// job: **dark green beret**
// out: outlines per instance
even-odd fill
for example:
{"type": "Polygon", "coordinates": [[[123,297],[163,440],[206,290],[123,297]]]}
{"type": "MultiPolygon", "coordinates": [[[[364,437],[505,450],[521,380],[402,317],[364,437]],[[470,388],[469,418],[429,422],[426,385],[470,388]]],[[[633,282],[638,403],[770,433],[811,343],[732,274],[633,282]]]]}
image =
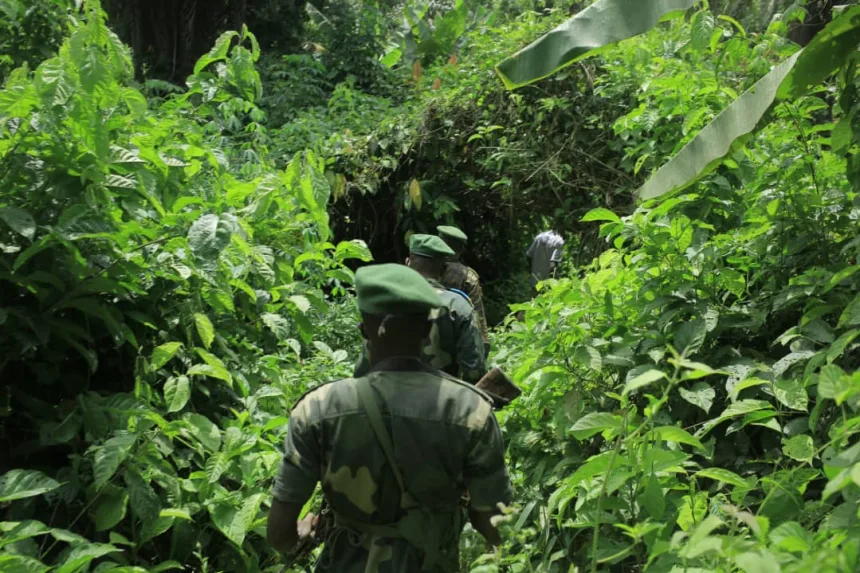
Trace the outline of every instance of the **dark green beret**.
{"type": "Polygon", "coordinates": [[[447,242],[450,240],[461,243],[465,243],[468,241],[468,237],[463,231],[456,227],[450,226],[438,226],[437,231],[440,237],[447,242]]]}
{"type": "Polygon", "coordinates": [[[416,234],[411,236],[409,247],[410,253],[431,258],[443,257],[447,257],[455,255],[454,251],[439,237],[434,235],[420,234],[416,234]]]}
{"type": "Polygon", "coordinates": [[[356,272],[355,283],[359,309],[365,313],[379,316],[430,313],[428,311],[442,306],[442,302],[437,292],[418,272],[399,264],[379,264],[362,267],[356,272]]]}

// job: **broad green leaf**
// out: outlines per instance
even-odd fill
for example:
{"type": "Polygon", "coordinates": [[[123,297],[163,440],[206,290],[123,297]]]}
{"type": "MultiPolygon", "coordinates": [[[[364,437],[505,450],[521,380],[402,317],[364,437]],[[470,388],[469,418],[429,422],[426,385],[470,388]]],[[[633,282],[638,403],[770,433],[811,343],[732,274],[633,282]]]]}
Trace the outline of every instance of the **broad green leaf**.
{"type": "Polygon", "coordinates": [[[150,359],[150,366],[153,372],[161,368],[174,357],[180,348],[182,347],[182,343],[178,342],[171,342],[160,345],[154,349],[150,359]]]}
{"type": "Polygon", "coordinates": [[[719,468],[707,468],[696,473],[694,476],[708,478],[740,487],[750,487],[750,483],[745,480],[735,473],[725,469],[719,468]]]}
{"type": "Polygon", "coordinates": [[[2,532],[2,536],[0,536],[0,548],[12,543],[31,538],[48,534],[51,530],[47,525],[35,520],[26,520],[19,522],[0,522],[0,532],[2,532]]]}
{"type": "Polygon", "coordinates": [[[101,490],[90,511],[91,517],[95,525],[96,531],[103,531],[110,530],[125,518],[126,514],[128,499],[128,492],[116,486],[108,485],[101,490]]]}
{"type": "Polygon", "coordinates": [[[702,51],[709,47],[712,34],[716,24],[714,16],[709,10],[702,10],[696,13],[692,21],[692,45],[695,50],[702,51]]]}
{"type": "Polygon", "coordinates": [[[838,324],[839,327],[854,326],[860,324],[860,294],[857,294],[853,300],[845,309],[841,315],[838,324]]]}
{"type": "Polygon", "coordinates": [[[653,432],[661,441],[670,441],[683,444],[691,445],[697,448],[702,448],[704,447],[700,440],[682,428],[675,426],[664,426],[654,428],[653,432]]]}
{"type": "Polygon", "coordinates": [[[113,545],[97,543],[91,543],[74,547],[60,566],[55,571],[55,573],[75,573],[79,571],[86,565],[92,561],[98,558],[121,551],[113,545]]]}
{"type": "Polygon", "coordinates": [[[0,210],[0,220],[4,221],[12,230],[30,240],[34,238],[36,229],[36,225],[31,215],[25,210],[15,207],[2,207],[0,210]]]}
{"type": "Polygon", "coordinates": [[[185,419],[189,424],[191,433],[208,449],[214,452],[219,450],[221,443],[221,435],[217,426],[204,416],[196,413],[186,414],[185,419]]]}
{"type": "Polygon", "coordinates": [[[235,221],[226,215],[222,217],[212,214],[202,216],[193,223],[188,232],[187,240],[194,255],[207,264],[213,264],[220,254],[230,243],[230,238],[236,230],[235,221]]]}
{"type": "Polygon", "coordinates": [[[185,406],[190,398],[191,392],[189,379],[185,376],[179,376],[168,379],[164,386],[164,397],[168,413],[175,412],[182,410],[185,406]]]}
{"type": "Polygon", "coordinates": [[[373,255],[365,242],[361,240],[342,241],[338,244],[335,251],[335,258],[340,262],[355,259],[365,262],[373,261],[373,255]]]}
{"type": "Polygon", "coordinates": [[[783,379],[776,382],[773,386],[774,394],[778,401],[789,408],[796,410],[807,411],[808,403],[808,397],[801,380],[795,379],[783,379]]]}
{"type": "Polygon", "coordinates": [[[186,510],[177,508],[169,508],[167,509],[162,509],[159,514],[159,517],[176,518],[182,519],[188,521],[193,521],[192,517],[186,510]]]}
{"type": "Polygon", "coordinates": [[[658,520],[662,518],[666,509],[666,500],[662,489],[655,474],[651,474],[642,493],[638,498],[640,505],[644,506],[649,515],[653,519],[658,520]]]}
{"type": "Polygon", "coordinates": [[[743,380],[730,389],[729,395],[732,400],[736,400],[741,391],[746,389],[763,385],[770,383],[765,380],[757,378],[749,378],[744,380],[743,380]]]}
{"type": "Polygon", "coordinates": [[[5,502],[37,496],[53,491],[59,488],[61,484],[39,471],[33,470],[14,469],[7,472],[0,477],[0,502],[5,502]]]}
{"type": "Polygon", "coordinates": [[[145,524],[157,520],[161,510],[161,503],[159,497],[146,480],[135,471],[131,470],[126,470],[124,477],[128,490],[130,504],[133,514],[145,524]]]}
{"type": "Polygon", "coordinates": [[[786,551],[802,553],[810,548],[811,535],[798,522],[790,521],[781,524],[772,530],[769,535],[770,541],[777,547],[786,551]]]}
{"type": "Polygon", "coordinates": [[[702,347],[707,335],[707,326],[704,319],[696,318],[696,319],[684,322],[675,331],[675,344],[676,348],[687,356],[695,354],[702,347]]]}
{"type": "Polygon", "coordinates": [[[709,413],[714,401],[716,395],[715,391],[710,385],[702,381],[695,383],[691,389],[679,388],[679,393],[684,400],[702,409],[705,413],[709,413]]]}
{"type": "Polygon", "coordinates": [[[194,75],[198,75],[208,66],[213,63],[224,60],[227,58],[233,38],[240,36],[237,31],[228,31],[221,34],[210,51],[199,59],[196,63],[193,71],[194,75]]]}
{"type": "Polygon", "coordinates": [[[260,317],[264,324],[275,336],[279,341],[283,341],[290,337],[290,326],[288,321],[283,316],[272,313],[264,313],[260,317]]]}
{"type": "Polygon", "coordinates": [[[597,54],[617,42],[646,32],[659,23],[667,14],[688,9],[695,4],[695,0],[598,0],[552,31],[497,65],[496,69],[507,89],[516,89],[547,77],[585,57],[597,54]]]}
{"type": "Polygon", "coordinates": [[[780,64],[732,103],[682,149],[664,165],[638,190],[640,199],[651,199],[688,186],[717,167],[731,150],[736,141],[752,132],[776,99],[791,100],[798,98],[842,66],[860,42],[860,7],[852,7],[845,11],[814,37],[805,49],[793,55],[780,64]]]}
{"type": "Polygon", "coordinates": [[[651,369],[635,377],[626,383],[622,393],[623,397],[627,395],[631,392],[649,385],[659,380],[666,378],[666,374],[658,370],[651,369]]]}
{"type": "Polygon", "coordinates": [[[588,345],[578,345],[574,353],[574,360],[587,367],[598,371],[602,369],[603,363],[602,356],[598,350],[592,346],[588,345]]]}
{"type": "Polygon", "coordinates": [[[602,207],[591,210],[580,219],[581,222],[604,221],[620,223],[621,219],[614,213],[608,209],[602,207]]]}
{"type": "Polygon", "coordinates": [[[0,554],[0,570],[4,573],[45,573],[51,568],[37,559],[23,555],[10,553],[0,554]]]}
{"type": "Polygon", "coordinates": [[[409,186],[408,193],[411,204],[415,206],[416,210],[420,210],[423,202],[423,198],[421,190],[420,182],[416,179],[413,178],[409,186]]]}
{"type": "Polygon", "coordinates": [[[300,295],[293,295],[288,298],[296,307],[299,311],[303,313],[307,313],[311,308],[311,304],[309,300],[306,296],[300,295]]]}
{"type": "Polygon", "coordinates": [[[726,419],[765,409],[772,409],[772,405],[767,401],[751,399],[746,399],[744,400],[740,400],[728,406],[720,415],[720,419],[726,419]]]}
{"type": "MultiPolygon", "coordinates": [[[[585,463],[578,467],[574,473],[566,480],[569,485],[575,486],[598,475],[606,472],[609,468],[613,453],[612,451],[608,451],[589,458],[585,463]]],[[[616,470],[626,464],[626,460],[620,455],[615,458],[615,466],[616,470]]]]}
{"type": "Polygon", "coordinates": [[[103,487],[113,476],[122,463],[129,455],[137,437],[135,434],[125,433],[113,437],[108,440],[102,445],[95,448],[93,467],[94,481],[97,488],[103,487]]]}
{"type": "Polygon", "coordinates": [[[197,332],[206,349],[210,348],[215,336],[215,330],[210,320],[205,314],[199,313],[194,313],[194,321],[197,332]]]}
{"type": "Polygon", "coordinates": [[[852,329],[844,333],[830,345],[826,352],[826,359],[828,364],[829,364],[840,358],[846,349],[860,334],[860,329],[852,329]]]}
{"type": "MultiPolygon", "coordinates": [[[[224,363],[216,356],[200,348],[196,348],[195,351],[206,363],[209,369],[204,371],[194,372],[194,375],[198,373],[217,378],[226,382],[232,387],[232,376],[224,363]]],[[[197,365],[189,370],[189,376],[196,367],[197,365]]]]}
{"type": "Polygon", "coordinates": [[[214,454],[206,461],[205,467],[208,483],[216,483],[228,468],[230,461],[225,454],[219,452],[214,454]]]}
{"type": "Polygon", "coordinates": [[[744,573],[781,573],[781,568],[778,561],[775,556],[765,549],[741,553],[735,557],[735,562],[744,573]]]}
{"type": "Polygon", "coordinates": [[[793,459],[803,462],[811,462],[814,455],[814,446],[812,437],[805,435],[799,435],[791,438],[784,442],[783,449],[784,454],[793,459]]]}
{"type": "Polygon", "coordinates": [[[610,414],[603,412],[593,412],[588,414],[576,421],[569,431],[577,440],[583,440],[609,429],[620,429],[622,420],[620,416],[610,414]]]}
{"type": "Polygon", "coordinates": [[[852,387],[851,380],[839,366],[831,364],[822,368],[818,377],[818,385],[817,389],[819,398],[838,400],[844,394],[851,391],[852,387]]]}

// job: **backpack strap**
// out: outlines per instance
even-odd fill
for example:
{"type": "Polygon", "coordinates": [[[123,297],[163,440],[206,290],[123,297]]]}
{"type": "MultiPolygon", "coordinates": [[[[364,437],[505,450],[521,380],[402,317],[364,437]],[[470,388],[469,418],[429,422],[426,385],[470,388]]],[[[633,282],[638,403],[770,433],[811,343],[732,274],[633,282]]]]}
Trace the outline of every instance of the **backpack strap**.
{"type": "Polygon", "coordinates": [[[461,290],[454,288],[449,288],[448,291],[455,293],[463,297],[466,301],[470,303],[471,306],[472,302],[470,298],[466,293],[461,290]]]}
{"type": "Polygon", "coordinates": [[[359,399],[370,423],[372,429],[396,480],[401,493],[401,498],[406,492],[404,481],[395,458],[393,443],[387,430],[376,400],[368,377],[361,377],[356,380],[356,385],[359,399]]]}

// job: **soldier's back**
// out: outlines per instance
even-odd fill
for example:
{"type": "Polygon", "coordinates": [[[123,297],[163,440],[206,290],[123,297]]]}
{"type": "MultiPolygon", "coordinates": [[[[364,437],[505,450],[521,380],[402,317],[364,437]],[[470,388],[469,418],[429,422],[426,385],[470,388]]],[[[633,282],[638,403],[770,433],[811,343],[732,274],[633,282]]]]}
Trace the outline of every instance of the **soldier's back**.
{"type": "MultiPolygon", "coordinates": [[[[366,377],[380,410],[393,444],[394,454],[405,488],[418,505],[442,516],[440,534],[451,536],[445,543],[452,553],[444,561],[450,568],[451,558],[456,559],[456,548],[459,535],[459,501],[465,490],[471,468],[468,461],[481,441],[486,441],[488,425],[496,423],[487,396],[466,384],[425,368],[408,371],[373,371],[366,377]]],[[[359,397],[359,379],[345,379],[322,386],[308,393],[294,409],[290,423],[300,424],[311,435],[317,436],[321,457],[317,460],[293,460],[321,464],[323,491],[336,514],[349,521],[373,524],[387,524],[397,520],[401,507],[400,492],[359,397]]],[[[404,539],[387,539],[338,528],[328,541],[316,571],[396,573],[421,570],[423,563],[422,553],[404,539]]],[[[451,571],[440,564],[434,571],[451,571]]]]}

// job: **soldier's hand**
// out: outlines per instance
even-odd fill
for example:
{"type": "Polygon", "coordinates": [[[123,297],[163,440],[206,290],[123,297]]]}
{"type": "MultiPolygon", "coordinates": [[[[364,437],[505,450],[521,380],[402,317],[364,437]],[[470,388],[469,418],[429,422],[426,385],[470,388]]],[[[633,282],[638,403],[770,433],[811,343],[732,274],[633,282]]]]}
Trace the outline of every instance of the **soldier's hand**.
{"type": "Polygon", "coordinates": [[[298,522],[297,527],[299,541],[299,545],[304,545],[312,540],[319,518],[313,513],[309,511],[303,519],[298,522]]]}

